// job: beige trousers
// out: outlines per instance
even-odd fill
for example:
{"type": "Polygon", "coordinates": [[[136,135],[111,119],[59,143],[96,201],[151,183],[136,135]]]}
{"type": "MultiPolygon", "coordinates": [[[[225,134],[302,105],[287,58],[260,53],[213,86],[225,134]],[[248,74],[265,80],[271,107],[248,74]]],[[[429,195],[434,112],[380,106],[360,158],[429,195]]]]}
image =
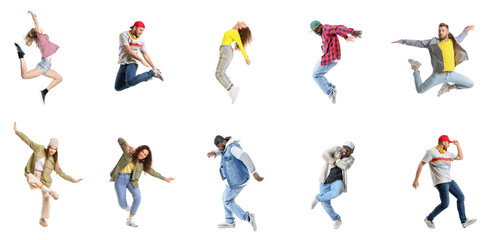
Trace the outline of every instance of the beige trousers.
{"type": "MultiPolygon", "coordinates": [[[[39,189],[39,188],[42,184],[40,180],[41,178],[42,172],[36,170],[32,176],[32,174],[28,174],[26,178],[28,183],[30,187],[30,189],[39,189]]],[[[43,198],[41,214],[41,218],[49,219],[50,203],[50,194],[41,190],[41,193],[43,198]]]]}

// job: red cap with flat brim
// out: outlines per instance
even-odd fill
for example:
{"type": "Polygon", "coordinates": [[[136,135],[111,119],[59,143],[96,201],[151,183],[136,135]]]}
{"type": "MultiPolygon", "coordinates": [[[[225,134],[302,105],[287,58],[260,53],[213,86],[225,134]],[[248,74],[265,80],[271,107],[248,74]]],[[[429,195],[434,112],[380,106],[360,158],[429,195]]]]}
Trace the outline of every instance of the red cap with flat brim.
{"type": "Polygon", "coordinates": [[[449,138],[447,135],[443,135],[439,137],[438,141],[440,142],[445,141],[449,141],[447,142],[453,143],[449,138]]]}
{"type": "Polygon", "coordinates": [[[145,26],[143,22],[141,21],[137,21],[132,25],[134,26],[129,27],[132,29],[134,27],[138,27],[145,28],[145,26]]]}

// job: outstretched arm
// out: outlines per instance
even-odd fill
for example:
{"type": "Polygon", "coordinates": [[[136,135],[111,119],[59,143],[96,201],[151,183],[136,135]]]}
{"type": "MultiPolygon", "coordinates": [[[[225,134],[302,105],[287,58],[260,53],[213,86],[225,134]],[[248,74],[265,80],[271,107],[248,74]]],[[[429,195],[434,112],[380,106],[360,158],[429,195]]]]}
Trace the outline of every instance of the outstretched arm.
{"type": "Polygon", "coordinates": [[[40,27],[39,23],[37,19],[37,15],[33,13],[33,12],[29,10],[28,13],[31,14],[32,17],[35,25],[35,28],[38,33],[42,33],[42,29],[40,27]]]}
{"type": "Polygon", "coordinates": [[[175,179],[173,177],[167,178],[166,178],[162,175],[153,169],[151,169],[148,171],[148,175],[149,174],[154,177],[161,179],[169,183],[175,179]]]}
{"type": "Polygon", "coordinates": [[[458,36],[454,39],[459,43],[461,43],[465,38],[468,34],[469,31],[474,30],[475,27],[472,25],[470,25],[466,27],[459,36],[458,36]]]}
{"type": "Polygon", "coordinates": [[[58,175],[62,178],[68,181],[75,183],[77,183],[83,180],[83,179],[79,178],[81,179],[76,179],[76,180],[72,177],[66,174],[65,174],[60,168],[57,172],[58,175]]]}
{"type": "Polygon", "coordinates": [[[422,48],[427,48],[431,40],[412,40],[402,39],[400,40],[394,41],[391,43],[398,43],[406,45],[411,46],[422,48]]]}
{"type": "Polygon", "coordinates": [[[36,143],[31,140],[23,133],[17,130],[16,123],[15,121],[14,124],[14,130],[17,136],[18,135],[21,140],[25,142],[32,150],[40,149],[41,147],[42,149],[44,148],[43,146],[36,143]]]}
{"type": "MultiPolygon", "coordinates": [[[[329,25],[325,24],[324,26],[323,24],[323,32],[324,32],[328,35],[338,35],[342,37],[348,41],[352,41],[350,40],[348,35],[354,35],[355,30],[352,28],[348,28],[342,25],[329,25]]],[[[357,37],[355,36],[351,37],[353,38],[357,37]]]]}

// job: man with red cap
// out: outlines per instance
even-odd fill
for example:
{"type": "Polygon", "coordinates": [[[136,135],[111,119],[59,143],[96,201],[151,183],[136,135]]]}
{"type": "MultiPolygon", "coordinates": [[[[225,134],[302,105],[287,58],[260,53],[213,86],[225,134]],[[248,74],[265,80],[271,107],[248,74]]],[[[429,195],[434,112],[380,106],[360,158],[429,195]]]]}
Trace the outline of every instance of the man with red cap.
{"type": "Polygon", "coordinates": [[[415,189],[419,186],[418,180],[423,166],[428,162],[430,167],[433,184],[439,192],[441,203],[423,220],[429,228],[434,229],[435,227],[433,220],[436,216],[449,206],[449,193],[450,193],[457,198],[457,208],[459,213],[459,217],[463,227],[465,228],[474,223],[477,219],[467,219],[465,215],[464,195],[455,181],[451,179],[450,172],[451,162],[454,160],[463,160],[463,155],[462,150],[458,141],[457,140],[451,141],[447,135],[443,135],[439,137],[437,146],[428,150],[418,166],[415,179],[412,185],[415,189]],[[458,153],[456,154],[447,151],[447,150],[451,143],[456,145],[458,153]]]}
{"type": "Polygon", "coordinates": [[[140,21],[136,21],[131,28],[131,30],[122,32],[119,36],[119,41],[120,45],[119,50],[119,58],[118,62],[120,66],[116,79],[115,86],[115,90],[120,91],[136,85],[144,81],[146,81],[154,77],[163,81],[163,78],[159,69],[154,66],[146,50],[146,44],[141,36],[145,29],[144,23],[140,21]],[[136,75],[139,60],[144,66],[153,68],[152,70],[136,75]],[[144,60],[137,55],[140,51],[144,59],[144,60]]]}

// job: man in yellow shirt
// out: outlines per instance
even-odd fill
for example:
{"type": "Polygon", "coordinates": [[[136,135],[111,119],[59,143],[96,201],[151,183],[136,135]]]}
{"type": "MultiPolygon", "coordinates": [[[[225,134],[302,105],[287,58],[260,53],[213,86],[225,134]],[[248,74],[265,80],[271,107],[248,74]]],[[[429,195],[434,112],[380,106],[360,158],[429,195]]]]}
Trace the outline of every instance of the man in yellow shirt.
{"type": "Polygon", "coordinates": [[[455,72],[454,71],[455,66],[468,59],[466,51],[459,45],[467,35],[469,31],[474,29],[473,25],[467,26],[460,35],[455,39],[451,33],[450,34],[448,25],[444,23],[440,23],[438,30],[438,38],[435,37],[429,40],[410,40],[404,39],[392,42],[423,48],[428,48],[430,55],[433,68],[433,73],[426,81],[422,82],[419,71],[418,70],[421,65],[421,63],[412,59],[408,60],[414,72],[414,77],[416,89],[418,93],[423,93],[436,85],[443,83],[442,88],[438,91],[438,96],[448,92],[454,89],[463,89],[473,87],[473,82],[465,76],[455,72]]]}

